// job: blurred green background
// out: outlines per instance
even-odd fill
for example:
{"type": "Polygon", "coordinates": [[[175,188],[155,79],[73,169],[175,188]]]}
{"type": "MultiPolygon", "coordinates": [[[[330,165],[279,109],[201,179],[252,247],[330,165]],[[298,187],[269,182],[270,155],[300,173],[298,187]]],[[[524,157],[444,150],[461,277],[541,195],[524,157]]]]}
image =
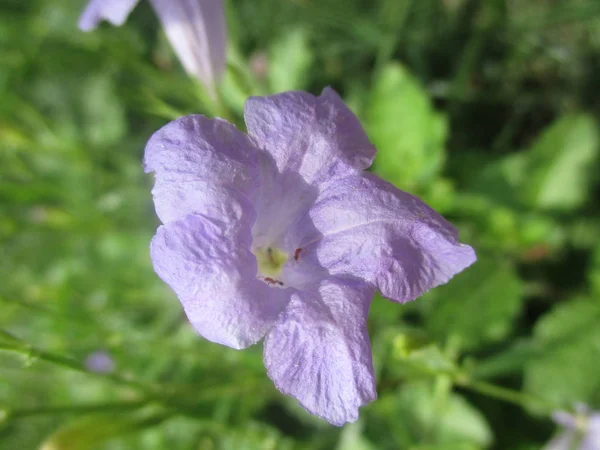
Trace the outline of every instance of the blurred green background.
{"type": "Polygon", "coordinates": [[[150,194],[152,179],[141,170],[143,147],[152,132],[171,119],[193,111],[214,115],[216,106],[203,104],[199,86],[182,71],[147,2],[141,1],[125,26],[82,33],[75,27],[85,0],[1,0],[0,11],[0,448],[9,450],[152,449],[326,449],[349,450],[396,449],[539,449],[556,430],[547,413],[583,402],[600,409],[600,161],[599,152],[600,86],[600,2],[593,0],[230,0],[227,5],[230,40],[228,73],[221,87],[222,103],[216,110],[240,125],[244,98],[297,88],[317,93],[326,85],[333,86],[359,116],[379,151],[373,170],[401,188],[420,196],[460,228],[461,240],[476,248],[480,261],[449,283],[404,306],[375,298],[369,321],[380,399],[361,410],[360,421],[339,429],[309,415],[291,399],[279,394],[265,374],[260,344],[242,353],[201,340],[186,321],[177,298],[153,273],[147,247],[157,225],[150,194]]]}

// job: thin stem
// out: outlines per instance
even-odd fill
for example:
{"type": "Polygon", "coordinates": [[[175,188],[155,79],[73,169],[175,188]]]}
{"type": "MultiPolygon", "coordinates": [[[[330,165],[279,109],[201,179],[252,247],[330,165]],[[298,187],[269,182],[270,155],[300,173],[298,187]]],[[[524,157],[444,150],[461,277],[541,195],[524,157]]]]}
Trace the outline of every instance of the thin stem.
{"type": "Polygon", "coordinates": [[[19,342],[20,340],[15,336],[5,330],[1,329],[0,330],[0,336],[13,342],[19,342]]]}
{"type": "MultiPolygon", "coordinates": [[[[2,332],[16,342],[6,343],[0,341],[0,351],[10,351],[24,356],[29,360],[40,360],[64,368],[101,379],[107,379],[111,381],[137,390],[144,396],[143,400],[124,404],[132,408],[138,407],[145,403],[155,402],[185,415],[194,416],[198,402],[206,401],[222,395],[234,395],[239,391],[247,391],[249,384],[247,379],[240,388],[229,386],[195,386],[192,403],[188,394],[189,390],[182,389],[190,386],[179,386],[175,385],[167,386],[155,386],[124,378],[115,374],[101,374],[88,371],[76,360],[53,353],[33,348],[7,332],[2,332]]],[[[82,410],[99,408],[109,409],[114,408],[116,404],[108,404],[104,405],[90,405],[41,408],[38,414],[57,412],[69,412],[80,407],[82,410]]],[[[10,417],[14,417],[15,411],[3,412],[0,408],[0,420],[10,412],[10,417]]],[[[251,385],[256,389],[262,387],[257,380],[251,385]]],[[[19,414],[37,414],[36,410],[30,410],[19,414]]]]}
{"type": "Polygon", "coordinates": [[[481,394],[523,407],[530,406],[534,406],[548,411],[549,413],[556,409],[553,405],[539,398],[514,390],[495,385],[487,382],[474,380],[464,376],[457,376],[454,381],[457,385],[481,394]]]}
{"type": "Polygon", "coordinates": [[[123,402],[115,402],[94,404],[90,404],[46,406],[34,408],[12,409],[8,408],[0,411],[0,420],[8,420],[19,419],[32,416],[43,415],[72,414],[80,414],[118,411],[119,412],[127,410],[138,409],[148,404],[148,401],[127,401],[123,402]]]}
{"type": "MultiPolygon", "coordinates": [[[[79,361],[57,354],[37,349],[21,342],[17,338],[13,337],[19,343],[6,343],[0,342],[0,351],[6,351],[16,353],[24,356],[29,360],[40,360],[46,362],[71,370],[98,378],[107,379],[118,384],[121,384],[144,392],[152,396],[157,395],[158,389],[154,387],[146,385],[137,381],[124,378],[116,374],[102,374],[86,370],[79,361]]],[[[2,334],[6,334],[12,336],[4,331],[2,334]]]]}
{"type": "Polygon", "coordinates": [[[413,6],[413,0],[406,0],[399,2],[395,0],[384,2],[383,7],[381,12],[382,18],[387,24],[388,31],[385,34],[385,39],[382,39],[376,54],[374,73],[380,72],[385,65],[389,62],[393,55],[395,49],[401,40],[401,36],[404,30],[409,13],[413,6]]]}

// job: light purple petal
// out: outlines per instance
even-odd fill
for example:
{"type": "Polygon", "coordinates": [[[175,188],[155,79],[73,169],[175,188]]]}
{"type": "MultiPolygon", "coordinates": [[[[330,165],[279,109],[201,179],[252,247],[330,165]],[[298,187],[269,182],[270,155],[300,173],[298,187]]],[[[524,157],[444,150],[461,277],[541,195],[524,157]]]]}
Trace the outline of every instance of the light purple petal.
{"type": "Polygon", "coordinates": [[[580,450],[600,450],[600,414],[597,413],[590,416],[587,421],[587,429],[583,439],[580,445],[580,450]]]}
{"type": "Polygon", "coordinates": [[[198,213],[230,223],[241,220],[245,217],[249,220],[254,220],[254,212],[252,206],[247,199],[258,186],[257,150],[252,144],[249,139],[232,125],[220,119],[212,120],[200,115],[192,115],[171,122],[155,133],[146,146],[144,164],[146,172],[154,171],[156,175],[156,182],[153,192],[157,214],[164,223],[180,219],[191,213],[198,213]]]}
{"type": "Polygon", "coordinates": [[[188,215],[183,219],[160,226],[151,244],[151,256],[156,272],[177,294],[191,323],[202,336],[209,340],[235,348],[243,348],[253,344],[262,338],[288,303],[290,295],[290,289],[275,289],[256,279],[257,267],[256,259],[249,249],[251,240],[249,223],[228,227],[217,221],[198,215],[188,215]]]}
{"type": "Polygon", "coordinates": [[[272,156],[263,151],[260,158],[260,185],[253,196],[252,201],[259,214],[253,228],[254,245],[258,247],[275,246],[286,253],[293,253],[295,249],[291,247],[283,239],[291,225],[304,215],[317,198],[318,192],[316,188],[307,184],[297,173],[289,172],[283,174],[279,173],[272,156]]]}
{"type": "Polygon", "coordinates": [[[544,446],[542,450],[571,450],[576,437],[575,431],[571,430],[565,430],[560,433],[552,439],[549,443],[544,446]]]}
{"type": "Polygon", "coordinates": [[[567,428],[571,429],[575,429],[577,426],[577,418],[573,415],[565,411],[556,411],[552,413],[552,418],[554,422],[567,428]]]}
{"type": "Polygon", "coordinates": [[[204,85],[212,91],[216,83],[220,81],[225,70],[226,64],[226,42],[227,36],[223,0],[150,0],[160,20],[168,38],[183,66],[188,73],[199,78],[204,85]]]}
{"type": "Polygon", "coordinates": [[[183,181],[179,183],[166,182],[158,179],[152,191],[154,199],[156,213],[163,223],[174,221],[194,213],[218,220],[228,226],[236,226],[240,223],[252,224],[256,214],[253,206],[245,195],[237,189],[206,180],[190,181],[183,181]]]}
{"type": "Polygon", "coordinates": [[[339,280],[330,279],[323,282],[315,292],[296,292],[287,309],[267,335],[264,347],[264,359],[268,374],[280,391],[298,399],[301,405],[310,412],[338,426],[358,419],[358,408],[376,399],[376,393],[369,339],[366,326],[366,318],[374,291],[365,285],[339,280]]]}
{"type": "Polygon", "coordinates": [[[288,92],[266,97],[251,97],[246,101],[244,115],[249,134],[255,138],[261,147],[271,153],[280,172],[298,172],[307,183],[316,184],[332,181],[338,177],[356,173],[369,167],[375,155],[375,149],[368,139],[357,118],[345,105],[339,96],[330,88],[326,88],[319,98],[305,92],[288,92]]]}
{"type": "Polygon", "coordinates": [[[472,264],[477,259],[471,247],[459,243],[456,229],[442,217],[420,200],[371,174],[353,176],[340,180],[321,193],[319,198],[306,217],[297,224],[291,232],[299,237],[298,246],[302,251],[297,270],[308,272],[318,270],[334,275],[350,275],[372,284],[386,297],[399,302],[407,302],[436,286],[447,282],[453,276],[472,264]]]}
{"type": "Polygon", "coordinates": [[[82,31],[90,31],[97,27],[100,21],[105,20],[116,26],[122,25],[139,0],[91,0],[80,17],[78,25],[82,31]]]}

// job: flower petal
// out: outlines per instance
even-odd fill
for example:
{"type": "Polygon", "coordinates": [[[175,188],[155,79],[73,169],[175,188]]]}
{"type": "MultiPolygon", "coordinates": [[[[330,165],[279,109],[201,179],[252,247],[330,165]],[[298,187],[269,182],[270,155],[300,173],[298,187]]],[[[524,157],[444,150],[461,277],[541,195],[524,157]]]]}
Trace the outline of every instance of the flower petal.
{"type": "Polygon", "coordinates": [[[106,20],[116,26],[122,25],[139,0],[91,0],[80,17],[78,25],[82,31],[90,31],[96,28],[100,21],[106,20]]]}
{"type": "Polygon", "coordinates": [[[587,429],[585,433],[584,437],[580,445],[580,450],[600,450],[600,413],[596,413],[591,415],[587,420],[587,429]]]}
{"type": "Polygon", "coordinates": [[[305,215],[307,211],[317,198],[318,193],[316,188],[307,184],[298,173],[288,172],[283,174],[279,173],[270,154],[263,151],[260,158],[260,185],[252,197],[252,201],[259,214],[253,228],[254,245],[258,247],[274,246],[288,253],[293,252],[296,248],[290,248],[283,238],[292,224],[305,215]]]}
{"type": "Polygon", "coordinates": [[[245,121],[250,135],[256,139],[260,146],[272,154],[280,172],[290,171],[299,173],[308,183],[318,184],[365,169],[371,165],[376,151],[368,139],[357,118],[345,105],[339,96],[330,88],[326,88],[319,98],[305,92],[288,92],[266,97],[250,97],[245,104],[245,121]]]}
{"type": "Polygon", "coordinates": [[[298,399],[301,405],[311,413],[321,417],[335,425],[340,426],[347,422],[354,422],[358,417],[358,408],[376,399],[376,393],[370,345],[366,325],[366,318],[374,290],[365,285],[350,281],[330,279],[322,282],[317,292],[299,291],[293,295],[290,303],[266,337],[264,347],[264,359],[268,374],[280,391],[298,399]]]}
{"type": "MultiPolygon", "coordinates": [[[[554,422],[566,428],[573,429],[573,430],[577,428],[577,418],[576,416],[565,411],[556,411],[552,413],[552,418],[554,422]]],[[[585,410],[580,413],[583,414],[587,414],[587,410],[585,410]]],[[[578,407],[586,407],[583,405],[579,404],[578,407]]]]}
{"type": "Polygon", "coordinates": [[[189,214],[201,214],[206,217],[216,219],[228,224],[233,224],[240,221],[247,223],[252,223],[256,215],[253,206],[245,195],[236,189],[209,181],[204,180],[194,181],[184,181],[179,184],[157,180],[152,191],[157,215],[164,224],[184,217],[189,214]]]}
{"type": "Polygon", "coordinates": [[[264,283],[256,279],[257,267],[256,259],[249,249],[251,241],[249,222],[236,227],[225,227],[219,222],[197,215],[188,215],[182,220],[171,222],[160,227],[151,244],[151,256],[156,272],[177,294],[190,321],[199,333],[208,340],[239,349],[253,344],[262,338],[288,303],[291,290],[270,288],[264,283]]]}
{"type": "Polygon", "coordinates": [[[302,251],[297,270],[308,272],[319,269],[333,275],[350,275],[372,284],[386,297],[399,302],[406,302],[414,299],[433,287],[447,282],[453,276],[472,264],[477,259],[471,247],[459,243],[456,229],[442,217],[420,200],[371,174],[344,178],[323,191],[309,213],[291,232],[299,236],[305,233],[297,245],[302,251]],[[311,227],[314,231],[306,233],[311,227]]]}
{"type": "Polygon", "coordinates": [[[249,139],[232,125],[220,119],[212,120],[200,115],[191,115],[171,122],[155,133],[146,146],[144,162],[145,172],[155,171],[156,175],[156,184],[153,192],[157,213],[164,223],[183,218],[186,214],[199,213],[215,218],[237,220],[251,207],[246,200],[258,186],[257,150],[252,144],[249,139]]]}
{"type": "Polygon", "coordinates": [[[576,433],[572,430],[564,430],[552,439],[549,443],[544,446],[542,450],[570,450],[576,438],[576,433]]]}
{"type": "Polygon", "coordinates": [[[188,73],[199,78],[204,85],[212,91],[215,84],[221,79],[226,67],[226,44],[227,36],[223,0],[151,0],[152,5],[156,12],[168,38],[183,66],[188,73]]]}

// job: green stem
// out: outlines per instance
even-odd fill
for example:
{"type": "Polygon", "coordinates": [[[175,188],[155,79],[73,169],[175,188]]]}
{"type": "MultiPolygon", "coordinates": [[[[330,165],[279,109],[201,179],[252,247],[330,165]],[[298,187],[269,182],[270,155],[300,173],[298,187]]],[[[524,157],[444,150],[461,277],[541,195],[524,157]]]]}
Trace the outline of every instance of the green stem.
{"type": "MultiPolygon", "coordinates": [[[[29,360],[40,360],[66,369],[71,370],[100,379],[106,379],[118,384],[135,389],[144,396],[143,400],[129,402],[123,405],[134,409],[147,403],[155,402],[168,408],[176,410],[181,414],[192,416],[196,415],[197,404],[224,395],[234,395],[239,391],[246,391],[249,385],[247,379],[242,387],[222,386],[202,386],[194,385],[193,396],[189,396],[190,386],[179,386],[175,385],[167,386],[150,385],[124,378],[116,374],[102,374],[86,370],[79,361],[64,356],[34,348],[25,343],[7,332],[1,331],[0,336],[11,339],[10,343],[0,342],[0,351],[6,351],[16,353],[24,356],[29,360]]],[[[62,413],[72,412],[79,409],[83,411],[92,411],[96,409],[115,409],[116,403],[103,405],[91,405],[56,407],[51,407],[20,412],[16,412],[19,416],[57,412],[62,413]]],[[[15,417],[15,411],[3,412],[0,408],[0,421],[8,413],[10,418],[15,417]]],[[[255,389],[259,389],[262,383],[249,384],[255,389]]]]}
{"type": "Polygon", "coordinates": [[[5,330],[1,330],[0,328],[0,336],[12,342],[19,342],[19,339],[10,333],[5,330]]]}
{"type": "Polygon", "coordinates": [[[404,0],[402,1],[394,0],[383,2],[381,14],[382,20],[387,23],[388,30],[385,34],[385,39],[383,39],[376,54],[374,74],[380,72],[392,57],[395,49],[401,40],[401,36],[405,26],[408,16],[413,4],[413,0],[404,0]]]}
{"type": "Polygon", "coordinates": [[[127,401],[125,402],[117,402],[94,404],[90,404],[51,406],[40,407],[36,408],[8,409],[0,410],[0,421],[18,419],[40,415],[75,414],[117,412],[138,409],[148,404],[148,401],[127,401]]]}
{"type": "Polygon", "coordinates": [[[124,378],[116,374],[102,374],[86,370],[77,360],[53,353],[34,348],[24,343],[8,333],[3,331],[2,335],[11,336],[13,341],[17,341],[17,343],[8,343],[0,342],[0,351],[4,351],[16,353],[24,356],[29,360],[40,360],[54,365],[98,378],[107,379],[118,384],[125,385],[131,388],[142,391],[154,397],[159,392],[158,388],[146,385],[137,381],[124,378]]]}
{"type": "Polygon", "coordinates": [[[455,379],[455,384],[483,395],[517,405],[521,407],[531,406],[545,410],[549,413],[556,409],[553,405],[543,400],[525,393],[502,387],[487,382],[481,381],[473,380],[465,376],[457,376],[455,379]]]}
{"type": "Polygon", "coordinates": [[[220,93],[216,88],[212,91],[197,80],[193,80],[196,88],[195,91],[200,102],[206,108],[208,113],[212,116],[224,119],[230,122],[234,122],[234,117],[233,115],[226,106],[220,93]]]}

